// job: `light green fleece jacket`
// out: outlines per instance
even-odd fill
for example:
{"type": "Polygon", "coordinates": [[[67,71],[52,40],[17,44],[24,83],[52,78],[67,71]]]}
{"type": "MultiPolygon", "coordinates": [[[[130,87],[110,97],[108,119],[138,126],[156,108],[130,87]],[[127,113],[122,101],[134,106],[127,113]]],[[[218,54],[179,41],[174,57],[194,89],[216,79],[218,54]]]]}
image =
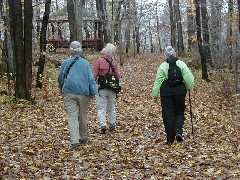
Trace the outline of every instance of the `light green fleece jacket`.
{"type": "MultiPolygon", "coordinates": [[[[165,60],[159,67],[157,71],[156,77],[152,91],[151,96],[152,98],[156,98],[159,94],[160,90],[160,88],[163,82],[167,79],[168,75],[169,63],[168,64],[165,60]]],[[[187,89],[192,89],[194,85],[195,80],[193,75],[191,71],[183,61],[177,59],[176,64],[181,70],[183,77],[185,85],[187,89]]]]}

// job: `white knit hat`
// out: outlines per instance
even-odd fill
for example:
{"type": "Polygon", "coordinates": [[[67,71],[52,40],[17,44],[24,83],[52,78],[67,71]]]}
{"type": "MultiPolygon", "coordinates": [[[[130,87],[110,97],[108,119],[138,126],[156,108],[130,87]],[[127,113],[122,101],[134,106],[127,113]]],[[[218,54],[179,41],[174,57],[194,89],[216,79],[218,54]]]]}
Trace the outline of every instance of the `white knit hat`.
{"type": "Polygon", "coordinates": [[[102,50],[101,53],[103,53],[109,55],[110,57],[114,55],[116,51],[116,46],[115,46],[112,44],[109,43],[107,44],[106,45],[102,50]]]}
{"type": "Polygon", "coordinates": [[[73,41],[72,43],[71,41],[70,48],[70,52],[74,54],[81,53],[82,53],[82,48],[81,44],[77,41],[73,41]]]}
{"type": "Polygon", "coordinates": [[[164,50],[166,51],[166,55],[169,57],[170,56],[176,56],[176,52],[175,51],[172,47],[173,46],[169,46],[164,50]]]}

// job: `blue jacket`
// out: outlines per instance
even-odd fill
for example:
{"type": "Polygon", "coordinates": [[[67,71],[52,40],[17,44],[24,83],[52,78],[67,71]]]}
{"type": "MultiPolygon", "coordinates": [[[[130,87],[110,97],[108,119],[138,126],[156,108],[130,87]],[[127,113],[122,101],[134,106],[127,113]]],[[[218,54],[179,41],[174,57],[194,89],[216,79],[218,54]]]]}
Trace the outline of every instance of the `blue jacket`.
{"type": "Polygon", "coordinates": [[[98,90],[92,70],[88,61],[82,58],[78,58],[71,68],[65,80],[64,77],[66,74],[67,70],[76,57],[77,56],[74,56],[65,60],[64,60],[61,66],[59,71],[58,82],[63,94],[89,95],[93,96],[97,94],[98,90]]]}

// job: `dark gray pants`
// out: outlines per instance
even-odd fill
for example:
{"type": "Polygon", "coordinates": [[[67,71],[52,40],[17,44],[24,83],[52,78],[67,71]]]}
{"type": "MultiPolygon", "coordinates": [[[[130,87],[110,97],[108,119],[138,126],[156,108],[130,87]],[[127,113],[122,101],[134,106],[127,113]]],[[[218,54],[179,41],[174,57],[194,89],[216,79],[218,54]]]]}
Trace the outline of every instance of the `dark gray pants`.
{"type": "Polygon", "coordinates": [[[162,96],[161,98],[162,114],[165,130],[165,131],[167,135],[167,142],[173,142],[177,133],[182,135],[183,131],[182,127],[183,128],[185,117],[184,119],[185,104],[185,100],[186,94],[182,94],[184,95],[165,96],[162,96]]]}

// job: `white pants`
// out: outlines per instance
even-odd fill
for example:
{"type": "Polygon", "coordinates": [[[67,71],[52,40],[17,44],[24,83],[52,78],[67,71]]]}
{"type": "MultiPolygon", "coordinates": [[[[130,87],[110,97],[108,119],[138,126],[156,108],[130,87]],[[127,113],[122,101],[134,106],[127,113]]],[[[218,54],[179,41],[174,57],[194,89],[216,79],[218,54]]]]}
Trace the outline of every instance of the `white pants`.
{"type": "Polygon", "coordinates": [[[88,139],[88,122],[87,113],[89,102],[89,96],[81,95],[66,94],[65,96],[64,94],[64,104],[67,110],[68,116],[68,122],[70,133],[71,140],[71,144],[79,143],[79,139],[80,140],[84,141],[88,139]]]}
{"type": "Polygon", "coordinates": [[[97,108],[98,111],[97,116],[101,127],[102,126],[107,126],[107,121],[106,123],[107,115],[108,113],[108,118],[110,122],[110,124],[115,126],[116,124],[116,113],[115,109],[116,95],[112,90],[106,89],[101,89],[96,96],[96,100],[97,108]]]}

